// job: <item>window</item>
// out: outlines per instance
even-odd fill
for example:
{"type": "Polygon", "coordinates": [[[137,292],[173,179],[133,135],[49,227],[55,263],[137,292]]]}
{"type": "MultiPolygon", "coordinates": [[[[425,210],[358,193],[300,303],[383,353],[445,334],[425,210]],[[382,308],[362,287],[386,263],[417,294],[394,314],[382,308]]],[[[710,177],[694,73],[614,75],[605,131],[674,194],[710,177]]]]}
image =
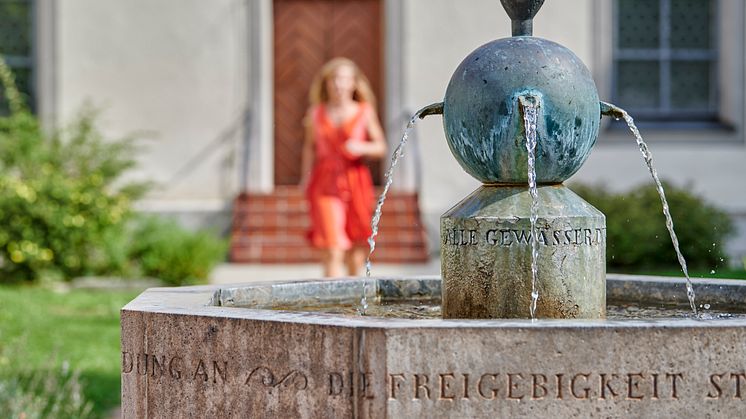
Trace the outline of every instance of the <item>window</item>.
{"type": "Polygon", "coordinates": [[[717,38],[716,34],[717,0],[615,0],[613,94],[615,102],[626,109],[638,119],[650,121],[711,121],[716,119],[718,110],[717,84],[717,38]]]}
{"type": "MultiPolygon", "coordinates": [[[[34,81],[33,73],[34,69],[33,50],[33,0],[0,0],[0,52],[15,74],[16,83],[27,104],[33,108],[34,102],[34,81]]],[[[0,89],[0,113],[7,113],[7,104],[5,100],[3,89],[0,89]]]]}

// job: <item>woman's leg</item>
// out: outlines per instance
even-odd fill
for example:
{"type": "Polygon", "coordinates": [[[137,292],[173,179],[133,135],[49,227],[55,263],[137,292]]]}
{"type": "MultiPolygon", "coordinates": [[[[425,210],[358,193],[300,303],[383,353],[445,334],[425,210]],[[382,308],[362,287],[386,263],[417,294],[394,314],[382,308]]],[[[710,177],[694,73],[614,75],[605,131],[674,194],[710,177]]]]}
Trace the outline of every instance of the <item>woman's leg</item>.
{"type": "Polygon", "coordinates": [[[367,254],[369,250],[368,248],[361,246],[354,246],[347,252],[345,260],[347,267],[348,274],[351,276],[359,276],[362,267],[364,266],[367,254]]]}
{"type": "Polygon", "coordinates": [[[343,249],[333,248],[328,248],[322,250],[322,261],[323,273],[325,277],[340,277],[344,275],[344,264],[345,252],[343,249]]]}
{"type": "Polygon", "coordinates": [[[313,218],[315,235],[322,250],[321,254],[323,273],[325,277],[339,277],[344,275],[345,265],[345,255],[346,251],[351,245],[349,239],[346,234],[344,228],[346,221],[346,215],[344,211],[344,205],[338,198],[332,197],[320,197],[315,201],[316,209],[316,217],[313,218]]]}

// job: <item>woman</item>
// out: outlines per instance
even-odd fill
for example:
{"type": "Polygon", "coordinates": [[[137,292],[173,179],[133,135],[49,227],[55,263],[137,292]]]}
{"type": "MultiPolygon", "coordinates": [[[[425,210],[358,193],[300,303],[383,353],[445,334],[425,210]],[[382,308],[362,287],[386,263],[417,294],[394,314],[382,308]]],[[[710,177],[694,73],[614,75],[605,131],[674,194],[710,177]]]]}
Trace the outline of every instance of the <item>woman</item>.
{"type": "Polygon", "coordinates": [[[306,134],[302,154],[302,185],[307,185],[306,194],[310,209],[311,223],[309,238],[312,245],[322,250],[322,264],[325,277],[335,277],[343,275],[345,266],[349,275],[357,275],[364,262],[367,250],[366,240],[371,233],[370,222],[374,200],[374,191],[370,172],[363,159],[379,159],[385,155],[387,149],[384,135],[375,110],[375,99],[367,79],[350,59],[335,58],[323,66],[313,81],[309,94],[311,105],[305,120],[306,134]]]}

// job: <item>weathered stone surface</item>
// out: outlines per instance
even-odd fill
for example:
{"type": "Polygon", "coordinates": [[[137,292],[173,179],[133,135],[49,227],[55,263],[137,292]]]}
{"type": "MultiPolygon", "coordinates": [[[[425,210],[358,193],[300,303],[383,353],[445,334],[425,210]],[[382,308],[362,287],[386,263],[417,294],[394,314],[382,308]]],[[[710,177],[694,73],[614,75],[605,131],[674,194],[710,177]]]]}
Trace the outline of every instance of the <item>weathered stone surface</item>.
{"type": "MultiPolygon", "coordinates": [[[[245,285],[223,290],[216,286],[148,290],[122,310],[122,398],[124,418],[203,417],[397,418],[504,417],[544,416],[559,417],[742,417],[746,412],[746,320],[699,321],[686,319],[658,321],[544,320],[401,320],[324,315],[214,306],[217,294],[229,297],[232,291],[261,287],[272,292],[272,285],[245,285]]],[[[436,280],[376,280],[374,288],[383,299],[422,296],[426,289],[437,291],[436,280]]],[[[300,285],[303,294],[316,287],[331,296],[338,285],[344,295],[357,281],[318,281],[300,285]]],[[[744,285],[732,281],[721,281],[712,290],[710,303],[744,285]]],[[[661,291],[667,284],[679,286],[659,293],[663,299],[682,292],[682,280],[654,280],[661,291]]],[[[644,289],[645,280],[637,278],[612,278],[613,286],[644,289]]],[[[281,293],[292,292],[292,286],[284,285],[281,293]]],[[[694,289],[700,289],[707,281],[698,281],[694,289]]]]}
{"type": "MultiPolygon", "coordinates": [[[[441,270],[443,277],[443,315],[447,318],[530,318],[529,308],[532,288],[531,262],[530,197],[527,186],[482,186],[441,217],[441,270]]],[[[605,216],[563,185],[538,187],[540,203],[537,226],[539,241],[537,287],[539,292],[537,318],[603,318],[605,314],[605,216]]]]}
{"type": "Polygon", "coordinates": [[[349,417],[383,417],[385,412],[367,400],[365,395],[371,391],[369,382],[353,389],[349,380],[369,380],[357,373],[359,368],[369,371],[385,370],[383,354],[367,354],[361,360],[360,341],[374,347],[381,346],[382,331],[367,331],[341,324],[318,324],[311,327],[305,322],[293,322],[254,310],[232,309],[204,306],[214,293],[203,287],[197,294],[202,298],[199,304],[182,303],[183,291],[150,290],[122,310],[122,410],[124,418],[204,418],[287,417],[310,418],[349,417]]]}
{"type": "MultiPolygon", "coordinates": [[[[607,296],[607,301],[621,301],[643,305],[672,305],[689,306],[684,279],[677,278],[631,275],[609,274],[607,278],[606,290],[607,296]]],[[[723,311],[734,310],[738,312],[744,311],[746,300],[746,282],[741,280],[717,279],[710,279],[698,280],[694,279],[696,298],[700,305],[706,304],[712,308],[723,311]]]]}

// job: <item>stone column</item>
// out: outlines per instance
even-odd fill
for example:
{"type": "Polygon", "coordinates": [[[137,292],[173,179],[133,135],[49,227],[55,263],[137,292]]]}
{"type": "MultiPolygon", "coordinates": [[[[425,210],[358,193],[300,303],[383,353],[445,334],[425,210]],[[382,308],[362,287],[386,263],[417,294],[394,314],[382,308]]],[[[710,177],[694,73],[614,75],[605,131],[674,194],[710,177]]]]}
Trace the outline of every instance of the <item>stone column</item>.
{"type": "MultiPolygon", "coordinates": [[[[530,318],[531,287],[531,260],[530,197],[527,186],[482,186],[455,206],[441,217],[441,253],[443,284],[443,318],[530,318]]],[[[540,202],[537,229],[539,240],[537,318],[575,318],[596,319],[605,317],[605,244],[606,232],[604,215],[562,184],[539,187],[538,192],[540,202]]]]}

